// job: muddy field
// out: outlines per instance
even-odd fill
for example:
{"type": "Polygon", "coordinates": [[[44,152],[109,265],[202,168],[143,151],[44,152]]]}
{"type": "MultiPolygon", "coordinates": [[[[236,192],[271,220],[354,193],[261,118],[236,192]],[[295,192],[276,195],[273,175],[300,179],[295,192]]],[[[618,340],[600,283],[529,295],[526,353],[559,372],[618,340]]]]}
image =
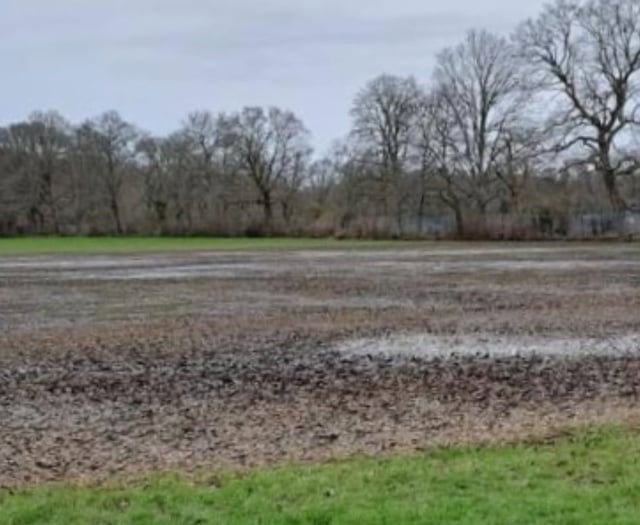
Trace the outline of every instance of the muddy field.
{"type": "Polygon", "coordinates": [[[166,470],[235,469],[277,463],[416,450],[442,444],[511,440],[545,435],[570,425],[634,418],[640,416],[640,246],[628,245],[477,245],[377,251],[331,251],[124,256],[0,258],[0,487],[54,480],[92,481],[166,470]]]}

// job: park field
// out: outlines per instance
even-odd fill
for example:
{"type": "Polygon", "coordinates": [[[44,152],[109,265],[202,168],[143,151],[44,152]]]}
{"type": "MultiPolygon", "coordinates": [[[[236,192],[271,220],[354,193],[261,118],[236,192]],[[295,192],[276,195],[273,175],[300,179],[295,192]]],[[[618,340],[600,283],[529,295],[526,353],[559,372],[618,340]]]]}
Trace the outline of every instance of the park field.
{"type": "Polygon", "coordinates": [[[526,524],[638,523],[640,485],[640,254],[637,244],[597,243],[411,243],[268,239],[39,239],[0,239],[0,525],[123,524],[393,524],[397,523],[526,524]]]}
{"type": "Polygon", "coordinates": [[[633,525],[640,513],[640,436],[637,429],[616,427],[581,431],[545,442],[493,447],[440,449],[424,454],[382,459],[357,459],[318,466],[283,467],[239,475],[203,475],[189,479],[172,476],[157,477],[141,482],[94,487],[52,486],[0,494],[0,522],[6,525],[83,525],[89,523],[107,525],[190,525],[199,524],[328,525],[332,524],[363,525],[444,523],[466,525],[520,524],[569,525],[596,524],[633,525]]]}

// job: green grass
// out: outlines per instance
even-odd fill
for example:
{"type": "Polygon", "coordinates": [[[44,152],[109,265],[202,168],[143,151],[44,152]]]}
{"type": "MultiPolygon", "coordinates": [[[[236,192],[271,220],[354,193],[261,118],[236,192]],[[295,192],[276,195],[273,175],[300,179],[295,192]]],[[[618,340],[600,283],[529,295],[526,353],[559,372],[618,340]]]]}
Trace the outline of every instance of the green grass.
{"type": "Polygon", "coordinates": [[[16,238],[0,238],[0,255],[92,254],[104,254],[218,250],[223,251],[319,249],[352,249],[385,248],[404,246],[416,244],[402,241],[367,241],[324,239],[265,238],[255,239],[244,238],[158,237],[18,237],[16,238]]]}
{"type": "MultiPolygon", "coordinates": [[[[0,256],[56,255],[113,254],[194,251],[305,250],[339,249],[350,250],[364,249],[441,248],[453,249],[469,247],[468,242],[443,241],[349,240],[298,238],[218,238],[196,237],[132,237],[18,237],[0,238],[0,256]]],[[[480,241],[475,243],[496,249],[513,247],[513,243],[480,241]]],[[[568,245],[564,243],[537,243],[516,243],[515,246],[539,246],[543,244],[549,246],[568,245]]],[[[598,246],[598,244],[574,242],[569,245],[578,248],[586,246],[598,246]]],[[[624,245],[626,249],[640,248],[640,243],[624,245]]]]}
{"type": "Polygon", "coordinates": [[[618,429],[585,431],[551,444],[536,444],[490,448],[438,450],[425,455],[384,459],[363,459],[315,467],[290,467],[253,473],[244,477],[227,476],[197,483],[166,477],[129,487],[94,488],[44,487],[11,494],[0,492],[0,522],[4,525],[50,524],[137,525],[258,524],[278,525],[309,524],[315,525],[418,524],[539,524],[576,525],[581,524],[636,525],[640,518],[640,436],[634,431],[618,429]]]}

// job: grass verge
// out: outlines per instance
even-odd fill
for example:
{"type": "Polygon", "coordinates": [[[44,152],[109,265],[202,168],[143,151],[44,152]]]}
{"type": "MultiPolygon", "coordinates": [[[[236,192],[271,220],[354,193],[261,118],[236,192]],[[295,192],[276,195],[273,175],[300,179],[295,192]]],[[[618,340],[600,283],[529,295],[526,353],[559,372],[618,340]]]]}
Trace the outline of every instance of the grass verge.
{"type": "Polygon", "coordinates": [[[368,241],[325,239],[283,238],[266,238],[252,239],[248,238],[150,237],[19,237],[15,238],[0,238],[0,255],[96,254],[139,253],[189,251],[226,251],[267,250],[326,249],[354,249],[387,248],[405,246],[426,245],[426,242],[392,241],[368,241]]]}
{"type": "Polygon", "coordinates": [[[176,477],[164,477],[131,486],[87,488],[57,486],[37,488],[12,493],[0,491],[0,523],[7,525],[49,524],[53,525],[96,524],[104,525],[289,524],[377,524],[405,524],[448,523],[476,525],[515,524],[637,524],[640,513],[640,434],[636,431],[610,428],[586,431],[549,443],[482,448],[442,449],[423,455],[383,459],[362,459],[321,466],[284,468],[257,472],[241,477],[203,478],[198,484],[176,477]]]}
{"type": "MultiPolygon", "coordinates": [[[[436,248],[463,249],[473,246],[500,251],[514,246],[531,248],[546,247],[597,248],[605,243],[589,242],[537,242],[515,243],[499,241],[479,241],[475,242],[408,240],[357,240],[351,239],[341,240],[330,238],[319,239],[305,238],[224,238],[202,237],[153,237],[124,236],[114,237],[0,237],[0,256],[115,254],[193,251],[309,250],[337,249],[344,250],[400,249],[405,248],[432,249],[436,248]]],[[[640,243],[612,244],[624,247],[625,251],[635,251],[640,249],[640,243]]]]}

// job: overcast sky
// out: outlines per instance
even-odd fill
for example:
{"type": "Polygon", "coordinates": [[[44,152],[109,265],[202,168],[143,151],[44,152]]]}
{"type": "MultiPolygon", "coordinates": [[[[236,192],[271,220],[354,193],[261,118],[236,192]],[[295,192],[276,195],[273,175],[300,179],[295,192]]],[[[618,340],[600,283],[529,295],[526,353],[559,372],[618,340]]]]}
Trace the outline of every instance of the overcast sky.
{"type": "Polygon", "coordinates": [[[207,108],[215,112],[238,109],[244,105],[275,105],[294,110],[312,132],[317,149],[324,150],[333,139],[345,135],[350,125],[348,112],[354,95],[368,80],[381,73],[413,74],[423,83],[429,79],[435,53],[444,46],[456,44],[472,26],[507,33],[521,20],[538,12],[544,0],[254,0],[45,0],[0,0],[0,62],[3,66],[0,123],[23,119],[34,109],[56,109],[75,122],[109,109],[117,109],[126,118],[155,133],[166,133],[176,128],[190,110],[207,108]]]}

